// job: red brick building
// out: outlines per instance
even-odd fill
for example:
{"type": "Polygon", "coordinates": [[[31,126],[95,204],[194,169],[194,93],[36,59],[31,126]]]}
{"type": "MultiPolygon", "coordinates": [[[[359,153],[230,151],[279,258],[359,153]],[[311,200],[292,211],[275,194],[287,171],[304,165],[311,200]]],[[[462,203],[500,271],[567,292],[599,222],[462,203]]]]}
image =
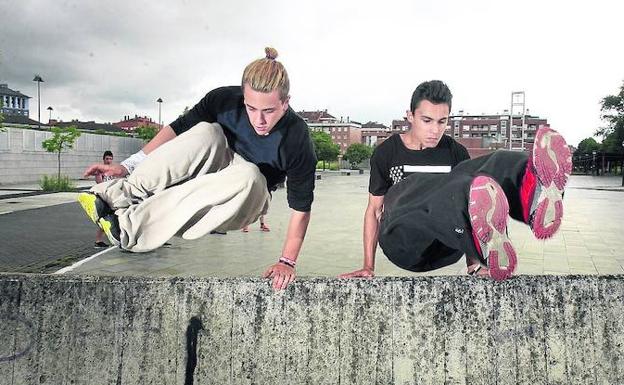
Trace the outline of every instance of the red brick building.
{"type": "Polygon", "coordinates": [[[543,126],[548,126],[547,119],[536,116],[529,115],[527,109],[527,114],[523,116],[514,116],[510,118],[508,111],[506,111],[502,114],[492,115],[478,115],[464,114],[462,110],[456,115],[451,115],[445,133],[456,139],[477,138],[483,138],[483,148],[508,148],[511,140],[511,147],[515,149],[521,150],[523,141],[522,130],[524,125],[524,149],[525,151],[531,148],[537,129],[543,126]]]}
{"type": "Polygon", "coordinates": [[[391,126],[391,132],[392,134],[397,133],[402,133],[408,131],[410,128],[410,123],[408,122],[406,117],[402,118],[404,119],[398,120],[393,120],[391,126]]]}
{"type": "MultiPolygon", "coordinates": [[[[455,115],[450,115],[445,132],[467,148],[472,158],[484,155],[501,148],[509,149],[510,139],[511,137],[511,147],[516,150],[521,150],[524,143],[524,151],[530,151],[537,129],[543,126],[548,126],[547,119],[529,115],[528,110],[525,116],[513,116],[511,120],[509,114],[506,109],[503,114],[488,115],[484,114],[477,115],[466,114],[462,111],[455,115]],[[524,125],[524,142],[522,139],[522,129],[524,125]]],[[[401,133],[410,129],[409,121],[405,118],[401,120],[392,120],[391,133],[401,133]]]]}
{"type": "Polygon", "coordinates": [[[350,145],[354,143],[362,143],[362,126],[360,122],[351,121],[348,116],[345,121],[342,116],[339,119],[328,113],[327,110],[322,110],[318,111],[303,111],[297,112],[306,122],[311,131],[322,131],[328,133],[331,137],[333,142],[340,146],[340,153],[343,154],[350,145]]]}
{"type": "Polygon", "coordinates": [[[390,128],[381,123],[373,122],[368,122],[362,125],[361,129],[362,133],[362,143],[367,145],[373,147],[381,143],[391,135],[390,128]]]}
{"type": "Polygon", "coordinates": [[[113,124],[127,132],[134,132],[138,127],[143,126],[149,126],[153,127],[160,128],[157,122],[155,122],[150,118],[146,116],[144,117],[140,117],[136,114],[134,118],[125,115],[123,120],[113,124]]]}

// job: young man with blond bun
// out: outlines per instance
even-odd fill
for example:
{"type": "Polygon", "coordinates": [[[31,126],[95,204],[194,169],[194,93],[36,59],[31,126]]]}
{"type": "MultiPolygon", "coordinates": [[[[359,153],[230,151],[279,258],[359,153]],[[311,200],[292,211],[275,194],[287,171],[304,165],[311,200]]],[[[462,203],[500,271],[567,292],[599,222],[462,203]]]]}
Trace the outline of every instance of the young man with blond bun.
{"type": "Polygon", "coordinates": [[[99,172],[124,178],[104,183],[79,196],[79,201],[90,218],[103,229],[110,241],[127,251],[144,252],[158,248],[174,235],[189,239],[196,239],[213,231],[236,230],[254,222],[268,210],[272,191],[287,178],[287,199],[292,212],[281,256],[263,275],[272,279],[274,289],[284,289],[295,277],[295,266],[309,222],[314,187],[316,160],[307,125],[289,106],[289,78],[284,66],[276,60],[278,51],[267,47],[265,58],[255,60],[245,68],[240,86],[222,87],[211,91],[188,112],[164,128],[139,152],[118,165],[94,164],[86,170],[85,175],[92,175],[99,172]]]}
{"type": "Polygon", "coordinates": [[[411,128],[407,133],[394,135],[377,147],[371,159],[371,173],[369,185],[369,201],[364,220],[364,264],[362,269],[340,276],[344,278],[374,276],[375,252],[378,242],[387,257],[397,266],[415,272],[429,271],[453,264],[466,254],[469,274],[487,275],[497,280],[503,280],[513,276],[517,263],[517,256],[507,232],[508,215],[529,225],[538,240],[552,237],[560,226],[563,213],[563,191],[571,170],[571,155],[564,139],[559,133],[547,127],[539,128],[531,154],[502,150],[471,160],[465,148],[444,133],[451,107],[452,93],[442,81],[431,81],[420,84],[414,91],[408,116],[411,128]]]}

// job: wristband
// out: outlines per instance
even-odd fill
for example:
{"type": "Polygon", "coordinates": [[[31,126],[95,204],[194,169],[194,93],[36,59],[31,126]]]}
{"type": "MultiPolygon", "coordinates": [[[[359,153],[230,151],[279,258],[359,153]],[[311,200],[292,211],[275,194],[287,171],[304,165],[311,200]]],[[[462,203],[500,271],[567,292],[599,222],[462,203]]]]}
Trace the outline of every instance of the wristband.
{"type": "Polygon", "coordinates": [[[284,264],[294,269],[296,264],[296,262],[295,261],[288,258],[282,256],[282,257],[279,258],[279,262],[284,264]]]}
{"type": "Polygon", "coordinates": [[[120,163],[127,170],[130,175],[134,170],[147,156],[143,151],[144,150],[140,150],[140,151],[132,155],[128,158],[120,163]]]}

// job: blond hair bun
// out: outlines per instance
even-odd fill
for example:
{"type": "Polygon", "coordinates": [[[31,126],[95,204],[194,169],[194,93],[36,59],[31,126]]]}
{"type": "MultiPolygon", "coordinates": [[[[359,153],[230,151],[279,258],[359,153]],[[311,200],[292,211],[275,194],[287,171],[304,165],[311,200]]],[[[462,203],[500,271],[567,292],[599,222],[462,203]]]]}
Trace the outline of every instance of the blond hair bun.
{"type": "Polygon", "coordinates": [[[275,60],[278,56],[278,51],[274,48],[270,47],[266,47],[265,49],[266,59],[275,60]]]}
{"type": "Polygon", "coordinates": [[[282,63],[276,60],[278,54],[277,50],[271,47],[265,47],[266,57],[255,60],[246,67],[243,73],[241,84],[243,90],[246,86],[256,91],[265,93],[269,93],[275,90],[279,90],[281,100],[285,102],[288,98],[289,90],[290,85],[287,72],[282,63]]]}

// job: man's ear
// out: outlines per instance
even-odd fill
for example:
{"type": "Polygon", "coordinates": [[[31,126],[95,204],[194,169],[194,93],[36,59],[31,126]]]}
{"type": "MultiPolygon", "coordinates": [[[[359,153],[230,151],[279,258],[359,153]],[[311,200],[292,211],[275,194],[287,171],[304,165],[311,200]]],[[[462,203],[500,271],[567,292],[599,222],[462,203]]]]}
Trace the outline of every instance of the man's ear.
{"type": "Polygon", "coordinates": [[[408,110],[407,112],[406,110],[406,114],[408,122],[413,123],[414,119],[413,114],[412,112],[408,110]]]}
{"type": "Polygon", "coordinates": [[[285,112],[288,109],[289,105],[290,95],[288,95],[284,101],[283,104],[283,108],[285,112]]]}

